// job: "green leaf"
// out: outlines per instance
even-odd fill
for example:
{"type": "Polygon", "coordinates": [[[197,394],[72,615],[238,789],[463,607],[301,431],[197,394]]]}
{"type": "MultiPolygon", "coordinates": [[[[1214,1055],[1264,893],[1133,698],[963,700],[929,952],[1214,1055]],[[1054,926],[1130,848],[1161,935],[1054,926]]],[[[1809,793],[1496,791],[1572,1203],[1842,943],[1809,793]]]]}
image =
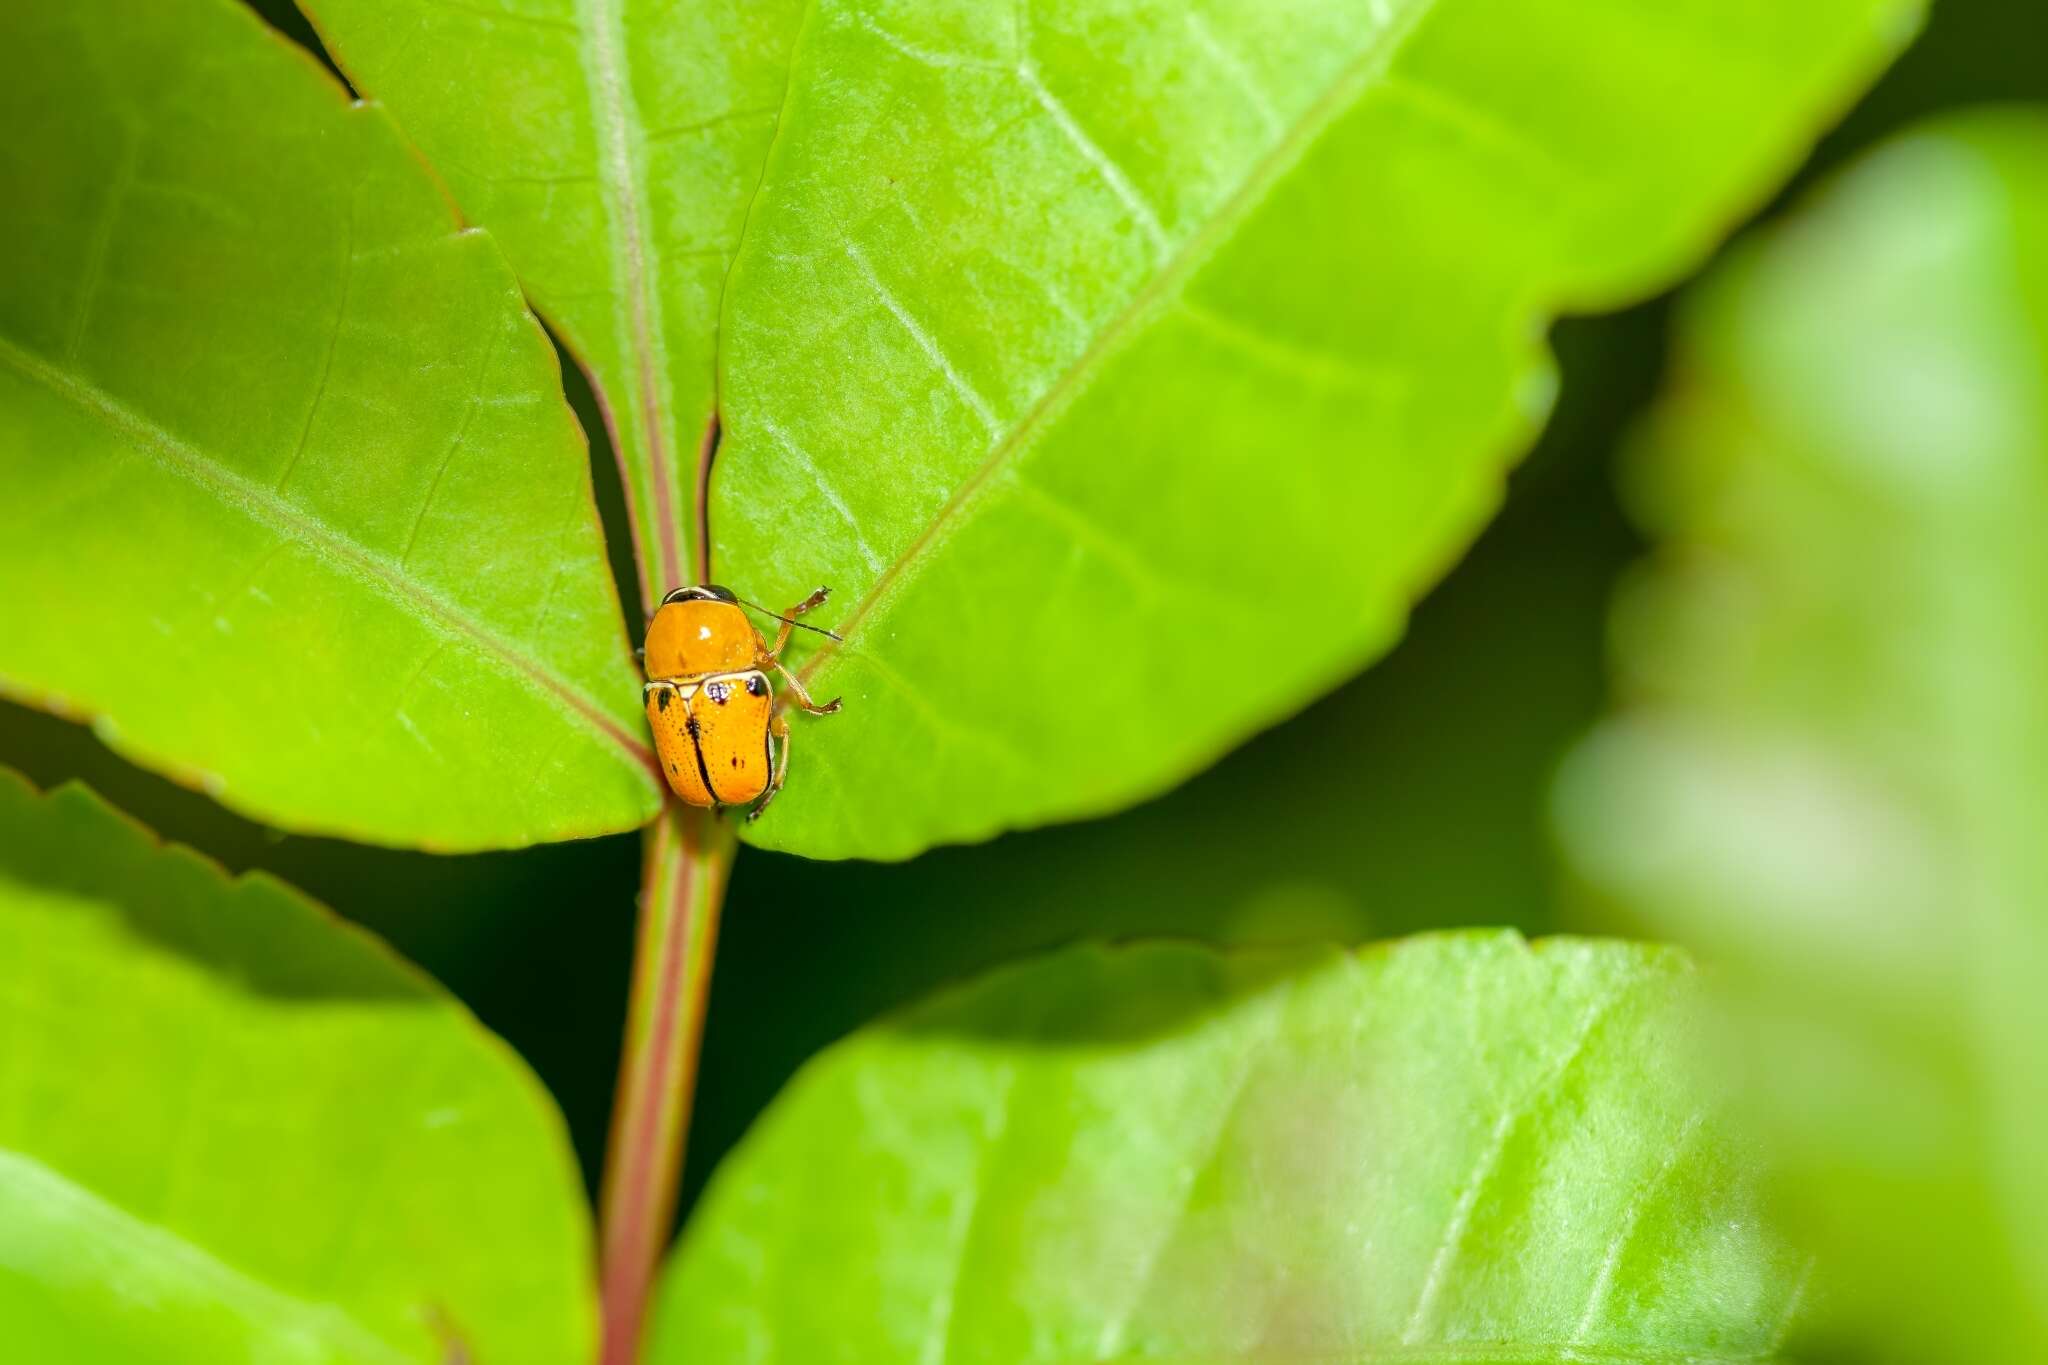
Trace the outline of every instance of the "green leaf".
{"type": "Polygon", "coordinates": [[[0,147],[0,258],[28,264],[0,282],[0,578],[21,585],[0,632],[0,684],[13,696],[84,718],[125,755],[202,787],[242,812],[289,827],[447,849],[507,845],[629,828],[650,817],[660,799],[592,501],[584,443],[562,396],[554,355],[489,237],[465,229],[381,111],[351,104],[310,58],[226,0],[134,5],[88,0],[75,6],[7,5],[0,14],[0,119],[24,133],[0,147]]]}
{"type": "Polygon", "coordinates": [[[1635,466],[1638,500],[1665,546],[1615,608],[1624,709],[1570,763],[1558,793],[1558,826],[1583,878],[1656,932],[1698,939],[1741,966],[1739,1061],[1777,1133],[1790,1207],[1842,1268],[1837,1331],[1877,1361],[2041,1359],[2048,1350],[2048,1171],[2036,1156],[2048,1113],[2038,1076],[2048,1028],[2048,701],[2048,555],[2039,530],[2048,516],[2048,116],[2007,112],[1937,125],[1892,144],[1746,252],[1688,309],[1679,374],[1635,466]]]}
{"type": "Polygon", "coordinates": [[[601,403],[624,476],[644,602],[693,579],[700,459],[715,410],[714,350],[721,291],[783,99],[788,52],[802,11],[800,0],[469,0],[299,0],[330,52],[360,91],[387,103],[447,181],[466,214],[496,235],[533,300],[584,366],[601,403]]]}
{"type": "Polygon", "coordinates": [[[1758,1360],[1771,1357],[1799,1272],[1760,1231],[1742,1160],[1685,1067],[1689,971],[1667,950],[1485,932],[1414,940],[1365,951],[1224,956],[1191,946],[1085,947],[1002,972],[840,1044],[809,1067],[714,1178],[663,1285],[653,1362],[779,1359],[821,1362],[1372,1360],[1498,1362],[1758,1360]]]}
{"type": "Polygon", "coordinates": [[[1825,119],[1908,35],[1918,7],[1903,0],[1689,0],[1680,4],[1331,0],[1017,4],[818,0],[798,42],[780,126],[727,290],[721,346],[722,448],[711,509],[721,576],[772,606],[829,583],[845,605],[819,616],[849,634],[804,669],[819,697],[846,695],[844,716],[799,724],[790,789],[755,838],[814,856],[898,857],[1013,826],[1106,811],[1162,790],[1385,651],[1414,599],[1495,509],[1503,471],[1544,418],[1553,385],[1541,333],[1553,312],[1636,298],[1672,278],[1781,175],[1825,119]]]}
{"type": "Polygon", "coordinates": [[[10,1360],[119,1365],[198,1362],[447,1362],[554,1365],[586,1358],[596,1335],[582,1188],[556,1111],[529,1071],[460,1006],[374,941],[265,875],[232,879],[188,850],[162,846],[79,786],[42,796],[0,771],[0,1229],[0,1332],[10,1360]]]}

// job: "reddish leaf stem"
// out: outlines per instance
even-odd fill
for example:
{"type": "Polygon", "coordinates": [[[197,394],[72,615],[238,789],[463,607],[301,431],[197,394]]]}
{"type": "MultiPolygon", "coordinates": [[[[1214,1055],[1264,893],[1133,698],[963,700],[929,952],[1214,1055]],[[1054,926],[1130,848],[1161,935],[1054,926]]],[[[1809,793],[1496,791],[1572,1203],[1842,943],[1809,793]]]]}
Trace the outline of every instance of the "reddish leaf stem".
{"type": "MultiPolygon", "coordinates": [[[[717,813],[670,803],[644,836],[643,879],[630,997],[600,1199],[602,1340],[598,1365],[636,1365],[641,1356],[650,1293],[673,1219],[691,1111],[722,901],[737,845],[732,824],[717,813]]],[[[635,558],[650,611],[657,595],[648,592],[650,583],[663,582],[660,592],[682,584],[665,486],[668,475],[657,445],[651,466],[665,580],[654,580],[633,509],[635,558]]],[[[708,483],[721,429],[714,413],[704,435],[696,469],[694,566],[699,583],[709,581],[708,483]]]]}
{"type": "Polygon", "coordinates": [[[602,1365],[637,1365],[651,1286],[672,1222],[693,1095],[719,915],[736,844],[730,819],[672,802],[646,834],[639,927],[625,1035],[601,1196],[602,1365]]]}

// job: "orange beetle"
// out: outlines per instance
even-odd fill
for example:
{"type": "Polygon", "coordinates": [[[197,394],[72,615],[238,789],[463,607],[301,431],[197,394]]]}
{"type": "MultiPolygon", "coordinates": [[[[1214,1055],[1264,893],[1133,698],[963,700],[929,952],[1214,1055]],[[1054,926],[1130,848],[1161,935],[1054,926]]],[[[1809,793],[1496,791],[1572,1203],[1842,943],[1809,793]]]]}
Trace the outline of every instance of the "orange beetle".
{"type": "Polygon", "coordinates": [[[772,648],[741,609],[748,604],[720,585],[696,585],[670,591],[650,622],[643,653],[646,677],[643,695],[659,758],[672,791],[690,806],[713,807],[756,802],[747,818],[758,818],[782,788],[787,772],[790,730],[766,672],[771,667],[789,683],[798,706],[810,714],[832,714],[840,709],[839,698],[818,705],[778,657],[797,626],[839,639],[836,634],[794,620],[822,603],[830,591],[822,587],[783,614],[761,611],[783,622],[772,648]]]}

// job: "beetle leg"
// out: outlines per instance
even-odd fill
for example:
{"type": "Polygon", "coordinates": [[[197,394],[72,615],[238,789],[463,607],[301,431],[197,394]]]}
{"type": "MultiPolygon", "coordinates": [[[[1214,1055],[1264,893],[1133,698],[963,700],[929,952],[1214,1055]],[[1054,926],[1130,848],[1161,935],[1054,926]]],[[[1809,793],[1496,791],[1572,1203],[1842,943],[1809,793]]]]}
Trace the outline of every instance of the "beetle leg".
{"type": "MultiPolygon", "coordinates": [[[[782,614],[783,618],[795,618],[822,604],[830,594],[829,587],[821,587],[782,614]]],[[[773,646],[768,652],[772,655],[779,655],[789,640],[795,627],[791,619],[784,619],[773,646]]]]}
{"type": "Polygon", "coordinates": [[[841,707],[841,698],[834,698],[820,705],[814,701],[798,676],[771,654],[760,660],[776,669],[792,689],[797,705],[809,714],[818,715],[835,714],[841,707]]]}
{"type": "Polygon", "coordinates": [[[790,729],[786,716],[778,709],[771,718],[769,728],[777,743],[776,759],[772,777],[767,790],[749,812],[747,818],[749,822],[759,818],[781,790],[786,779],[789,751],[790,729]]]}

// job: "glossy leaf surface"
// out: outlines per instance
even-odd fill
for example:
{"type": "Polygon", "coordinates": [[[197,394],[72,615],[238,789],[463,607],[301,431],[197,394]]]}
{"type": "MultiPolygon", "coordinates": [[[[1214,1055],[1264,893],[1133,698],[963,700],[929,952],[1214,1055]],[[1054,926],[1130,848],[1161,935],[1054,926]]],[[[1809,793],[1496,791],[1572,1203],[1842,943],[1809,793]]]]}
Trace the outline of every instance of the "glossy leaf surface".
{"type": "Polygon", "coordinates": [[[0,277],[0,579],[31,586],[0,608],[0,683],[13,695],[84,718],[126,756],[202,787],[241,811],[282,826],[447,849],[516,844],[634,827],[658,807],[632,670],[593,508],[583,440],[563,399],[553,352],[489,237],[467,230],[381,111],[351,104],[314,62],[227,0],[134,5],[85,3],[0,9],[0,118],[24,134],[0,147],[0,258],[26,264],[0,277]]]}
{"type": "Polygon", "coordinates": [[[1687,1068],[1689,973],[1664,950],[1486,933],[1416,939],[1369,951],[1225,956],[1186,946],[1075,950],[1002,972],[858,1034],[811,1063],[715,1177],[667,1279],[653,1362],[787,1359],[821,1362],[1374,1360],[1507,1362],[1771,1359],[1799,1272],[1760,1232],[1742,1162],[1687,1068]]]}
{"type": "Polygon", "coordinates": [[[1788,1205],[1840,1269],[1832,1344],[1874,1361],[2039,1359],[2048,1348],[2048,1175],[2037,1155],[2048,1112],[2039,1081],[2048,1028],[2048,616],[2042,522],[2048,518],[2048,117],[2013,112],[1934,125],[1883,150],[1754,247],[1696,300],[1681,335],[1683,365],[1634,470],[1645,521],[1666,542],[1614,614],[1624,709],[1569,765],[1557,811],[1580,874],[1657,934],[1695,939],[1743,970],[1735,1002],[1741,1065],[1780,1141],[1788,1205]]]}
{"type": "Polygon", "coordinates": [[[89,1365],[178,1365],[199,1361],[439,1365],[457,1359],[549,1365],[588,1358],[594,1336],[587,1221],[580,1181],[554,1107],[526,1068],[461,1007],[375,942],[266,876],[231,879],[186,849],[162,846],[78,786],[40,797],[10,773],[0,773],[0,1221],[0,1330],[9,1360],[89,1365]]]}
{"type": "Polygon", "coordinates": [[[1555,309],[1606,305],[1650,291],[1700,254],[1910,31],[1916,7],[1896,0],[1553,4],[1428,0],[1004,3],[818,0],[798,40],[784,112],[725,296],[720,379],[726,430],[711,501],[719,574],[774,606],[828,583],[841,595],[820,617],[851,632],[805,669],[820,697],[845,694],[845,715],[799,725],[791,789],[751,838],[816,856],[898,857],[1016,825],[1105,811],[1164,788],[1385,650],[1411,602],[1493,511],[1503,471],[1548,411],[1551,379],[1540,336],[1555,309]]]}
{"type": "Polygon", "coordinates": [[[498,237],[533,300],[585,366],[602,403],[624,475],[638,563],[658,581],[641,583],[643,601],[692,580],[700,454],[715,407],[714,352],[721,293],[783,97],[788,53],[803,7],[795,0],[405,0],[300,0],[331,53],[361,92],[385,102],[449,184],[466,215],[498,237]]]}

